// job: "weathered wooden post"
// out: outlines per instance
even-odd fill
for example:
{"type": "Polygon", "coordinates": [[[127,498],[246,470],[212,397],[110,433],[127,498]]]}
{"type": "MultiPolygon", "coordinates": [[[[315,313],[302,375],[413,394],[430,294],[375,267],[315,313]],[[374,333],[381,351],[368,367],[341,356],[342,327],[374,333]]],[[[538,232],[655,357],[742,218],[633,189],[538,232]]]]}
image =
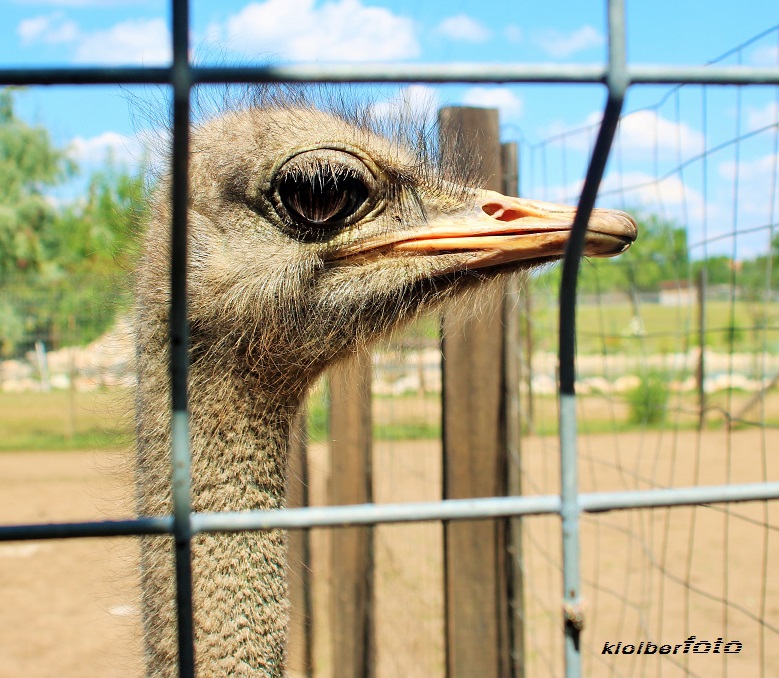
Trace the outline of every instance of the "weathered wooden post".
{"type": "MultiPolygon", "coordinates": [[[[312,648],[312,626],[313,614],[311,596],[311,577],[310,530],[290,530],[288,534],[288,573],[290,604],[290,630],[288,644],[288,669],[291,675],[301,678],[311,678],[313,669],[312,648]]],[[[309,485],[307,453],[307,412],[304,406],[296,417],[290,439],[289,460],[287,475],[287,506],[292,507],[304,507],[309,505],[308,489],[309,485]]]]}
{"type": "MultiPolygon", "coordinates": [[[[505,494],[507,485],[503,415],[503,359],[504,353],[503,298],[497,297],[481,303],[477,313],[465,318],[448,312],[443,319],[443,386],[444,498],[484,497],[505,494]]],[[[445,555],[447,675],[451,678],[501,678],[510,675],[510,639],[507,554],[507,520],[480,520],[445,524],[445,555]]],[[[486,178],[484,188],[502,190],[498,112],[491,109],[449,107],[439,111],[442,160],[453,163],[463,158],[480,158],[479,174],[486,178]]]]}
{"type": "MultiPolygon", "coordinates": [[[[373,528],[369,527],[336,528],[332,533],[331,606],[331,628],[333,643],[332,660],[337,678],[370,678],[374,673],[373,650],[373,528]]],[[[370,352],[362,349],[355,357],[339,369],[332,372],[330,378],[330,414],[331,470],[329,501],[331,505],[368,503],[372,501],[371,456],[371,392],[372,366],[370,352]]]]}
{"type": "MultiPolygon", "coordinates": [[[[504,372],[503,377],[504,399],[504,426],[505,452],[507,467],[507,493],[511,495],[522,495],[521,445],[522,441],[522,411],[520,395],[521,382],[526,378],[522,353],[532,348],[523,343],[523,324],[528,324],[528,318],[524,317],[523,294],[521,279],[517,273],[507,281],[503,307],[504,343],[504,372]]],[[[509,595],[509,610],[508,617],[511,660],[510,675],[520,678],[524,677],[524,589],[522,559],[522,522],[519,517],[508,520],[508,537],[507,560],[509,595]]],[[[518,159],[518,143],[510,142],[501,145],[502,191],[505,195],[519,196],[518,159]]],[[[527,357],[527,365],[531,360],[527,357]]]]}

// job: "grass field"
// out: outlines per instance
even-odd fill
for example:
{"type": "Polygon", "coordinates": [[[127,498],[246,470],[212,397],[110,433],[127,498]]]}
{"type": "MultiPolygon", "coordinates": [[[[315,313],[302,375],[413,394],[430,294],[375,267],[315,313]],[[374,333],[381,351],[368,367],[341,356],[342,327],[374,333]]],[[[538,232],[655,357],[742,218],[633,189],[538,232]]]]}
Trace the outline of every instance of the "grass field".
{"type": "MultiPolygon", "coordinates": [[[[646,334],[642,337],[631,334],[631,322],[634,316],[633,307],[628,303],[579,304],[577,308],[577,333],[578,349],[582,354],[599,354],[603,352],[630,352],[639,350],[649,354],[661,354],[682,350],[686,345],[697,346],[698,314],[697,305],[677,306],[665,306],[655,303],[639,303],[640,317],[646,334]]],[[[765,349],[772,353],[779,353],[779,303],[737,301],[732,304],[728,301],[707,301],[706,306],[706,348],[719,352],[753,352],[765,349]]],[[[557,351],[558,304],[548,293],[536,295],[532,308],[534,350],[557,351]]],[[[422,318],[401,335],[437,339],[440,323],[437,315],[430,315],[422,318]]]]}
{"type": "Polygon", "coordinates": [[[131,443],[133,438],[132,421],[132,392],[128,389],[111,389],[86,392],[53,391],[46,393],[0,393],[0,450],[56,450],[96,449],[125,447],[131,443]]]}
{"type": "MultiPolygon", "coordinates": [[[[676,352],[688,346],[696,346],[698,329],[697,308],[693,306],[664,306],[657,304],[641,304],[639,308],[645,336],[634,336],[630,330],[634,313],[630,303],[602,305],[579,305],[577,313],[578,349],[581,353],[622,352],[642,351],[650,354],[676,352]]],[[[779,353],[779,304],[771,303],[750,304],[741,300],[732,305],[726,301],[711,301],[706,304],[706,343],[708,348],[720,352],[752,352],[762,350],[764,338],[768,352],[779,353]]],[[[533,307],[534,339],[536,350],[556,351],[558,314],[557,305],[543,303],[533,307]]]]}
{"type": "MultiPolygon", "coordinates": [[[[111,389],[86,393],[55,391],[47,393],[0,394],[0,451],[47,450],[112,449],[130,446],[134,437],[132,392],[128,389],[111,389]]],[[[635,420],[627,395],[578,395],[578,428],[583,433],[626,432],[665,427],[680,430],[694,429],[698,424],[696,394],[667,394],[665,414],[660,420],[652,422],[635,420]]],[[[373,436],[377,440],[427,440],[440,438],[441,404],[438,394],[373,397],[373,436]]],[[[752,399],[752,394],[733,391],[713,394],[708,397],[707,428],[716,429],[727,425],[727,413],[736,414],[752,399]]],[[[541,395],[534,398],[532,423],[524,416],[525,430],[538,435],[556,435],[558,430],[557,397],[541,395]]],[[[309,436],[314,441],[324,442],[328,436],[326,389],[315,389],[309,402],[309,436]]],[[[759,401],[744,416],[745,420],[779,427],[779,390],[767,394],[761,408],[759,401]]]]}
{"type": "MultiPolygon", "coordinates": [[[[133,435],[132,394],[124,388],[89,392],[0,393],[0,450],[52,450],[116,448],[131,443],[133,435]]],[[[630,303],[578,306],[577,317],[579,355],[626,357],[644,366],[646,357],[686,352],[697,345],[697,310],[694,306],[670,307],[647,303],[639,305],[641,324],[637,326],[630,303]]],[[[725,355],[729,353],[756,354],[751,377],[760,376],[758,353],[779,354],[779,303],[709,301],[706,307],[706,349],[725,355]]],[[[416,395],[387,398],[375,397],[373,406],[374,436],[377,440],[433,439],[440,436],[440,401],[435,393],[421,398],[416,395]]],[[[614,396],[588,395],[579,396],[580,424],[581,432],[625,431],[643,429],[649,423],[631,414],[627,394],[614,396]]],[[[544,293],[535,294],[533,306],[533,351],[555,353],[557,345],[557,303],[549,303],[544,293]]],[[[650,424],[689,428],[697,425],[697,402],[694,394],[668,394],[666,416],[650,424]]],[[[557,405],[556,396],[537,396],[533,402],[534,414],[532,422],[524,421],[536,434],[553,435],[557,432],[557,405]]],[[[735,392],[712,395],[707,422],[710,426],[720,425],[728,418],[723,412],[738,413],[752,395],[735,392]]],[[[435,342],[440,328],[440,316],[434,313],[421,318],[393,339],[400,342],[435,342]]],[[[327,438],[327,406],[323,389],[317,389],[309,402],[309,435],[319,442],[327,438]]],[[[774,392],[766,398],[764,412],[754,410],[749,417],[771,424],[779,424],[779,396],[774,392]]]]}

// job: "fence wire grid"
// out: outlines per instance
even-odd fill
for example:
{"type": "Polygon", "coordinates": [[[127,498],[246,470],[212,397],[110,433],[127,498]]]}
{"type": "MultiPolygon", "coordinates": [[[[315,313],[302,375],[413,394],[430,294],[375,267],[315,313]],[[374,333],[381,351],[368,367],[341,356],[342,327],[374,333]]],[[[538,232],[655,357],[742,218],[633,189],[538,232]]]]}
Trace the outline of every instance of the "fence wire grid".
{"type": "MultiPolygon", "coordinates": [[[[172,87],[173,177],[171,348],[173,415],[173,515],[117,521],[0,526],[0,541],[165,534],[175,537],[180,676],[194,676],[190,542],[197,533],[533,516],[526,524],[527,558],[540,558],[548,575],[544,584],[526,589],[533,594],[525,618],[547,629],[549,640],[536,648],[542,668],[571,677],[583,675],[581,617],[593,620],[587,632],[596,636],[610,598],[622,600],[616,631],[633,627],[637,640],[677,633],[675,620],[664,622],[663,606],[671,606],[675,585],[682,581],[683,617],[698,599],[711,599],[721,619],[720,634],[740,615],[757,623],[761,658],[779,628],[768,620],[768,539],[779,525],[767,500],[779,499],[779,482],[771,481],[765,403],[736,403],[732,383],[722,403],[707,402],[701,422],[723,415],[728,426],[722,453],[723,474],[710,483],[699,484],[709,460],[701,455],[701,436],[685,438],[684,417],[699,415],[686,396],[672,394],[668,410],[672,423],[666,430],[646,430],[633,450],[613,435],[610,440],[577,435],[577,419],[586,422],[592,399],[576,400],[575,328],[577,283],[586,226],[597,195],[604,203],[630,209],[650,192],[665,214],[691,226],[691,249],[726,254],[736,262],[739,238],[758,233],[773,238],[776,222],[777,117],[761,125],[745,121],[745,85],[779,86],[779,67],[742,66],[743,45],[706,67],[631,65],[626,60],[623,0],[608,1],[608,63],[601,66],[494,64],[308,64],[279,67],[199,67],[190,63],[188,0],[172,0],[173,65],[161,68],[49,68],[0,70],[0,83],[7,85],[109,84],[163,84],[172,87]],[[529,495],[415,503],[302,508],[263,512],[198,514],[191,511],[187,406],[186,237],[188,143],[191,89],[200,84],[241,82],[360,83],[596,83],[607,92],[601,121],[524,149],[523,170],[529,194],[550,199],[573,199],[579,206],[560,276],[559,317],[547,320],[558,336],[559,445],[540,438],[538,454],[523,452],[520,472],[529,495]],[[737,169],[740,149],[758,135],[772,139],[774,164],[764,169],[773,177],[763,213],[745,219],[737,205],[748,197],[733,170],[730,218],[718,221],[707,209],[715,153],[728,154],[737,169]],[[628,164],[624,151],[632,120],[646,133],[658,135],[663,116],[681,128],[683,109],[699,113],[704,136],[692,150],[678,139],[666,158],[658,152],[651,177],[620,172],[619,184],[601,186],[609,156],[621,168],[628,164]],[[743,531],[757,527],[762,544],[757,611],[728,578],[730,551],[743,531]],[[705,511],[722,519],[717,528],[722,539],[722,589],[714,594],[691,581],[696,558],[694,545],[715,527],[700,523],[702,504],[716,504],[705,511]],[[618,565],[623,581],[603,581],[607,566],[597,559],[582,561],[579,542],[585,538],[597,545],[612,539],[624,540],[629,558],[618,565]],[[628,89],[639,84],[676,85],[658,104],[620,119],[628,89]],[[729,96],[736,111],[736,130],[725,139],[710,138],[706,121],[722,96],[729,96]],[[697,448],[689,470],[665,466],[659,450],[670,438],[671,449],[697,448]],[[731,430],[737,424],[759,424],[750,449],[736,449],[731,430]],[[647,618],[643,605],[650,596],[660,601],[656,618],[647,618]],[[670,552],[677,541],[688,546],[678,569],[670,552]],[[671,510],[643,513],[624,509],[686,507],[684,515],[671,510]],[[678,195],[693,177],[699,182],[697,195],[678,195]],[[549,172],[551,154],[562,156],[559,177],[549,172]],[[755,452],[751,464],[736,463],[737,456],[755,452]],[[593,592],[584,609],[582,586],[593,592]],[[560,598],[564,612],[564,633],[560,634],[560,598]],[[738,508],[736,502],[763,502],[738,508]]],[[[631,340],[639,370],[656,361],[680,382],[697,367],[686,359],[695,345],[695,322],[683,318],[684,331],[669,337],[684,348],[657,357],[640,297],[629,300],[631,317],[639,319],[631,340]]],[[[610,352],[609,337],[623,338],[596,303],[592,316],[600,325],[595,338],[600,372],[606,381],[615,381],[626,369],[610,352]]],[[[756,333],[755,374],[762,378],[776,370],[771,349],[776,319],[760,318],[740,331],[756,333]]],[[[726,297],[729,315],[728,327],[703,327],[704,336],[729,334],[723,374],[735,375],[735,307],[738,271],[734,269],[726,297]]],[[[615,675],[633,675],[636,670],[589,649],[590,671],[608,670],[615,675]]],[[[678,298],[693,288],[691,271],[679,270],[674,292],[678,298]]],[[[618,398],[605,400],[616,428],[618,398]]],[[[668,659],[694,676],[686,660],[668,659]]],[[[772,291],[770,265],[766,269],[765,293],[772,291]]],[[[532,408],[532,382],[522,393],[532,408]]],[[[761,660],[760,675],[770,675],[771,669],[761,660]]],[[[681,305],[678,313],[691,313],[692,304],[681,305]]],[[[528,426],[541,426],[538,411],[528,426]]],[[[589,324],[578,338],[586,342],[589,324]]]]}

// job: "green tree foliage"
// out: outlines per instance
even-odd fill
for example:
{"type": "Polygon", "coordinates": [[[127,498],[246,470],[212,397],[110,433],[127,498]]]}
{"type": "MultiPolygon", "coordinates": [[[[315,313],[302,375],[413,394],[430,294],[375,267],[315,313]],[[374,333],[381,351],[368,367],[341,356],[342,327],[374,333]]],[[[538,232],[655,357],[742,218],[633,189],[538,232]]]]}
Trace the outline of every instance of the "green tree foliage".
{"type": "Polygon", "coordinates": [[[89,181],[86,198],[66,206],[60,213],[51,230],[43,237],[43,247],[47,260],[64,272],[114,273],[132,265],[139,222],[142,217],[145,191],[141,174],[130,175],[109,157],[103,169],[93,174],[89,181]]]}
{"type": "Polygon", "coordinates": [[[742,262],[736,277],[736,282],[746,300],[756,302],[763,301],[767,293],[779,289],[779,273],[773,270],[774,263],[779,261],[779,233],[772,240],[769,254],[758,256],[751,260],[742,262]]]}
{"type": "Polygon", "coordinates": [[[55,209],[47,199],[45,193],[46,189],[55,186],[73,174],[75,165],[62,150],[53,146],[47,130],[41,127],[31,127],[15,117],[12,90],[3,88],[0,92],[0,275],[19,270],[35,269],[42,261],[41,237],[44,232],[50,229],[56,216],[55,209]]]}
{"type": "Polygon", "coordinates": [[[144,207],[144,184],[141,174],[130,174],[115,165],[109,157],[104,168],[91,176],[86,198],[66,206],[55,221],[52,230],[42,239],[46,260],[46,273],[39,279],[58,300],[56,308],[50,316],[53,340],[68,335],[69,342],[86,343],[110,328],[117,313],[128,311],[131,301],[130,273],[133,269],[137,238],[144,207]]]}
{"type": "Polygon", "coordinates": [[[11,93],[4,89],[0,94],[2,109],[0,120],[0,178],[8,175],[10,186],[0,185],[0,353],[13,356],[29,349],[34,340],[44,340],[49,347],[87,343],[109,329],[117,313],[128,309],[130,301],[130,277],[144,202],[144,182],[140,173],[130,174],[108,158],[103,169],[90,176],[86,196],[64,206],[56,207],[46,197],[46,191],[78,171],[65,150],[55,148],[45,130],[29,127],[14,116],[11,93]]]}
{"type": "Polygon", "coordinates": [[[705,269],[707,285],[728,285],[732,284],[733,266],[732,260],[729,256],[720,255],[710,257],[704,260],[698,260],[691,262],[692,279],[697,280],[701,270],[705,269]]]}
{"type": "MultiPolygon", "coordinates": [[[[589,259],[582,262],[579,290],[583,293],[628,292],[632,290],[650,292],[659,290],[661,281],[687,279],[689,260],[686,229],[656,215],[651,214],[637,216],[639,238],[637,243],[619,257],[604,259],[589,259]]],[[[555,267],[542,274],[541,284],[559,286],[559,267],[555,267]]]]}
{"type": "MultiPolygon", "coordinates": [[[[640,238],[640,246],[631,248],[624,256],[623,266],[626,272],[626,278],[640,291],[657,291],[661,282],[687,279],[689,271],[689,256],[686,229],[655,215],[649,215],[638,218],[640,238]]],[[[617,260],[611,260],[607,263],[614,265],[617,260]]]]}

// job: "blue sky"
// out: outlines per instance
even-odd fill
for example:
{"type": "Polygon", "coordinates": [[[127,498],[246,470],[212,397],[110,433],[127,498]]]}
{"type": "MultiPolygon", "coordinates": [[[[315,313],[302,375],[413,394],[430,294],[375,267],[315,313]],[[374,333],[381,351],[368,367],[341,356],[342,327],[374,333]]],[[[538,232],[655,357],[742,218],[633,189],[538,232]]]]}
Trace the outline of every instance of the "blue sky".
{"type": "MultiPolygon", "coordinates": [[[[453,0],[263,0],[192,0],[192,43],[200,60],[245,63],[255,60],[445,62],[449,61],[595,63],[605,59],[605,1],[599,0],[524,2],[453,0]]],[[[653,210],[689,225],[691,244],[738,229],[776,222],[767,198],[776,188],[774,134],[777,116],[777,87],[714,90],[689,87],[671,95],[662,107],[639,111],[625,119],[605,183],[602,202],[653,210]],[[738,134],[768,126],[767,131],[739,144],[730,144],[707,160],[678,166],[738,134]]],[[[160,64],[168,62],[168,3],[157,0],[0,0],[0,66],[95,64],[160,64]]],[[[530,147],[557,133],[596,123],[605,95],[601,86],[418,86],[405,89],[401,96],[410,104],[468,104],[500,107],[504,139],[523,140],[523,189],[542,198],[575,200],[583,173],[592,132],[573,133],[545,146],[530,147]]],[[[777,0],[752,0],[747,5],[721,1],[627,0],[628,59],[634,63],[702,64],[779,23],[777,0]]],[[[67,145],[86,171],[99,165],[110,147],[119,159],[131,165],[140,155],[139,137],[151,123],[129,103],[127,95],[114,87],[31,88],[17,96],[19,113],[30,122],[46,124],[58,144],[67,145]]],[[[774,32],[725,62],[772,66],[779,64],[779,32],[774,32]]],[[[766,232],[758,230],[754,236],[716,240],[706,252],[749,256],[765,248],[766,232]]],[[[626,111],[656,104],[670,88],[644,87],[630,90],[626,111]]]]}

